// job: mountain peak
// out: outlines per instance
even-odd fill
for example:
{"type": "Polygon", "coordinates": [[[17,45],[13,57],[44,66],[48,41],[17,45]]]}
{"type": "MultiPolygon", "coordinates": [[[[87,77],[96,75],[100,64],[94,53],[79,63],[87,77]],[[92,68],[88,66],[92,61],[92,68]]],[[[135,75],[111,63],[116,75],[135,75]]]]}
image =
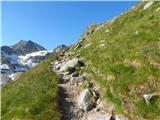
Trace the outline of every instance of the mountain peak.
{"type": "Polygon", "coordinates": [[[14,45],[13,45],[10,47],[14,50],[12,51],[16,51],[14,52],[19,55],[24,55],[29,53],[38,51],[43,50],[47,50],[45,48],[40,45],[37,44],[30,40],[20,40],[19,42],[14,45]]]}

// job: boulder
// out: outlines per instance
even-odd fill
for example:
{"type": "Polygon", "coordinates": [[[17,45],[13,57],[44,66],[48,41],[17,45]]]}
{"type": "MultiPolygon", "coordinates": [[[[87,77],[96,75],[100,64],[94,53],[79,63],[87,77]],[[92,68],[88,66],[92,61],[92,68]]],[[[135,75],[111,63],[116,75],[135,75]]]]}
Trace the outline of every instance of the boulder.
{"type": "Polygon", "coordinates": [[[70,85],[77,85],[76,77],[72,77],[70,81],[70,85]]]}
{"type": "Polygon", "coordinates": [[[80,94],[80,95],[77,100],[78,104],[78,106],[79,108],[85,110],[83,111],[88,111],[92,109],[93,108],[95,104],[95,100],[94,100],[93,96],[89,90],[90,89],[87,89],[83,90],[80,94]]]}
{"type": "Polygon", "coordinates": [[[116,119],[114,120],[129,120],[127,118],[121,115],[116,115],[116,119]]]}
{"type": "Polygon", "coordinates": [[[84,76],[81,76],[77,77],[72,77],[70,83],[70,85],[78,85],[79,83],[83,83],[86,79],[86,77],[84,76]]]}
{"type": "Polygon", "coordinates": [[[75,68],[78,63],[79,59],[78,61],[78,58],[74,58],[74,59],[68,61],[63,65],[61,66],[60,71],[62,72],[63,71],[67,71],[67,70],[75,68]]]}
{"type": "Polygon", "coordinates": [[[88,114],[87,119],[88,120],[128,120],[123,116],[119,115],[115,115],[115,117],[112,116],[112,115],[104,113],[96,112],[94,113],[92,113],[88,114]]]}
{"type": "Polygon", "coordinates": [[[96,112],[96,113],[89,114],[87,118],[87,120],[110,120],[111,116],[112,115],[103,114],[105,113],[100,113],[96,112]]]}

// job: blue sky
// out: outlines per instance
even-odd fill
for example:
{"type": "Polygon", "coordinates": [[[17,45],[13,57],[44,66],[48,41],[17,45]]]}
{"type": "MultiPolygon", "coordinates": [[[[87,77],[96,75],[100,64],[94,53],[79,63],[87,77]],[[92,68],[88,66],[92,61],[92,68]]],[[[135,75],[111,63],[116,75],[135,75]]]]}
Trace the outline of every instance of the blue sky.
{"type": "Polygon", "coordinates": [[[40,2],[2,2],[2,45],[12,45],[21,40],[31,40],[43,46],[49,50],[54,48],[59,45],[62,44],[70,45],[75,43],[79,39],[81,34],[83,33],[87,26],[93,23],[100,23],[112,18],[127,10],[138,2],[134,1],[126,1],[120,2],[116,1],[96,2],[86,2],[88,1],[80,2],[77,1],[73,2],[47,2],[40,2]]]}

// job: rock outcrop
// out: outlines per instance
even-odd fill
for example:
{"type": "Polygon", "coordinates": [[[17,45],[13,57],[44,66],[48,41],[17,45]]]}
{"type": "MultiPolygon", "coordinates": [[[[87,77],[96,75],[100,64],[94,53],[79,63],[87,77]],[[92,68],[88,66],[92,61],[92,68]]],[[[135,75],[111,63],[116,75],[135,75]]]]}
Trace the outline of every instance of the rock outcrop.
{"type": "Polygon", "coordinates": [[[77,100],[79,108],[85,110],[83,111],[88,111],[92,109],[94,107],[95,101],[92,94],[89,90],[90,89],[86,89],[80,93],[80,95],[77,100]]]}
{"type": "Polygon", "coordinates": [[[74,59],[68,61],[63,65],[61,66],[60,71],[68,71],[73,69],[77,66],[75,65],[78,65],[78,60],[79,62],[78,58],[74,58],[74,59]]]}

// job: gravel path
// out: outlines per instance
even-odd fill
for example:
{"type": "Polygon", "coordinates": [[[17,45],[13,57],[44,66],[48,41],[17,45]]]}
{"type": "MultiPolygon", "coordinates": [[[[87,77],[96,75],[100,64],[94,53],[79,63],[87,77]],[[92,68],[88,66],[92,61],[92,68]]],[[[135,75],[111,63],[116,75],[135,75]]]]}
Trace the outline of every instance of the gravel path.
{"type": "Polygon", "coordinates": [[[65,83],[60,83],[59,86],[59,97],[60,95],[59,104],[60,108],[62,112],[62,115],[61,120],[82,120],[83,116],[84,116],[84,112],[81,110],[77,108],[75,99],[77,94],[78,94],[78,89],[76,87],[78,86],[70,86],[69,82],[65,83]]]}

